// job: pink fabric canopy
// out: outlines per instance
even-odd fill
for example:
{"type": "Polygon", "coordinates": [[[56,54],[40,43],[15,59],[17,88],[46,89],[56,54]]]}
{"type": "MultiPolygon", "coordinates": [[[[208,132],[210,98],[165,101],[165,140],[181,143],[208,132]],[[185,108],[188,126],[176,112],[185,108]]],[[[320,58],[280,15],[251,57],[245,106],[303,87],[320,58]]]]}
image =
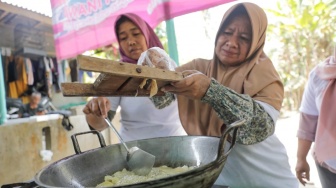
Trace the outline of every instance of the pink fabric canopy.
{"type": "Polygon", "coordinates": [[[88,50],[92,50],[101,47],[106,46],[116,41],[116,37],[114,34],[114,23],[117,16],[123,13],[131,12],[137,14],[148,22],[150,26],[154,28],[161,22],[185,14],[206,9],[233,1],[234,0],[51,0],[53,25],[56,53],[58,59],[60,60],[74,57],[88,50]]]}

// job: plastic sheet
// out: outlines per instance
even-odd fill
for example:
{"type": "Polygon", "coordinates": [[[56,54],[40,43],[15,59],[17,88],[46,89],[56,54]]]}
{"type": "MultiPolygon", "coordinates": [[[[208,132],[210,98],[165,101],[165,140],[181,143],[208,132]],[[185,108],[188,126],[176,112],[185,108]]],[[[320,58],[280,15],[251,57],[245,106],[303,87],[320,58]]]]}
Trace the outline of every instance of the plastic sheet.
{"type": "Polygon", "coordinates": [[[137,64],[146,66],[169,70],[174,71],[176,66],[176,65],[175,61],[171,59],[167,53],[162,49],[158,47],[154,47],[152,48],[151,48],[142,53],[139,59],[137,64]]]}

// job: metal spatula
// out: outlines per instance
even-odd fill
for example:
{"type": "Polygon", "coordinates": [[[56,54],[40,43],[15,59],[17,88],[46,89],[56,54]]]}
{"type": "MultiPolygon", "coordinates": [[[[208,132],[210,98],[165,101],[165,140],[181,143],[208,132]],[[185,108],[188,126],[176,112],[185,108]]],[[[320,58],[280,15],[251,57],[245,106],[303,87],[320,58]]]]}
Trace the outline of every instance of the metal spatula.
{"type": "Polygon", "coordinates": [[[107,123],[113,130],[117,135],[119,139],[126,149],[127,151],[127,155],[126,159],[129,169],[135,173],[135,174],[144,176],[146,175],[150,172],[154,165],[155,161],[155,156],[137,147],[133,147],[129,149],[121,137],[116,129],[112,124],[106,117],[105,120],[107,123]]]}

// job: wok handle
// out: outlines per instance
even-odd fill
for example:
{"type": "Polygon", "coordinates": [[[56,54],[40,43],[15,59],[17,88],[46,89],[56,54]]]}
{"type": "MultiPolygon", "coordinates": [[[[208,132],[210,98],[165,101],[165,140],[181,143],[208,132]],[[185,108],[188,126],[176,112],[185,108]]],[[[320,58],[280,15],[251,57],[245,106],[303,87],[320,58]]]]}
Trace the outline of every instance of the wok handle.
{"type": "Polygon", "coordinates": [[[242,119],[237,121],[227,126],[223,135],[221,136],[219,144],[218,151],[217,160],[221,158],[222,157],[226,157],[230,152],[234,146],[236,141],[237,134],[239,127],[243,125],[246,121],[247,120],[242,119]],[[225,146],[226,142],[225,142],[228,138],[231,131],[233,131],[233,134],[230,148],[229,149],[225,154],[224,152],[225,146]],[[223,155],[225,156],[222,156],[223,155]]]}
{"type": "Polygon", "coordinates": [[[78,143],[78,141],[76,137],[76,136],[86,134],[93,133],[91,134],[96,134],[98,137],[100,144],[101,147],[105,147],[106,145],[105,141],[102,135],[99,131],[93,130],[85,132],[84,132],[73,134],[71,137],[76,154],[80,154],[81,152],[80,147],[78,143]]]}

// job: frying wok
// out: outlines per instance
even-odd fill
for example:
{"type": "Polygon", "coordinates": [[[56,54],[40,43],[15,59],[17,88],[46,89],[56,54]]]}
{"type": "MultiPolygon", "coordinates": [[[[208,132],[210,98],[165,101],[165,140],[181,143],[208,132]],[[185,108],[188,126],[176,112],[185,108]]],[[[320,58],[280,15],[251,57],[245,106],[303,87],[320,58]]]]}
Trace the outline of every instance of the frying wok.
{"type": "MultiPolygon", "coordinates": [[[[214,183],[223,168],[229,153],[234,145],[238,127],[243,124],[243,120],[229,125],[221,137],[197,136],[181,136],[165,137],[132,141],[126,143],[130,147],[136,146],[156,156],[155,167],[166,165],[170,167],[179,167],[184,165],[197,167],[192,170],[172,176],[155,180],[134,184],[115,187],[139,188],[142,187],[150,188],[163,187],[191,187],[195,188],[200,187],[211,187],[214,183]],[[233,130],[231,145],[225,152],[224,150],[226,141],[233,130]]],[[[102,135],[96,130],[72,135],[72,139],[76,154],[60,160],[46,167],[36,174],[35,181],[38,185],[45,187],[94,187],[98,184],[104,181],[104,175],[110,175],[127,167],[126,160],[127,151],[121,144],[117,144],[106,146],[102,135]],[[94,133],[98,136],[101,147],[84,152],[81,152],[76,136],[89,133],[94,133]]]]}

